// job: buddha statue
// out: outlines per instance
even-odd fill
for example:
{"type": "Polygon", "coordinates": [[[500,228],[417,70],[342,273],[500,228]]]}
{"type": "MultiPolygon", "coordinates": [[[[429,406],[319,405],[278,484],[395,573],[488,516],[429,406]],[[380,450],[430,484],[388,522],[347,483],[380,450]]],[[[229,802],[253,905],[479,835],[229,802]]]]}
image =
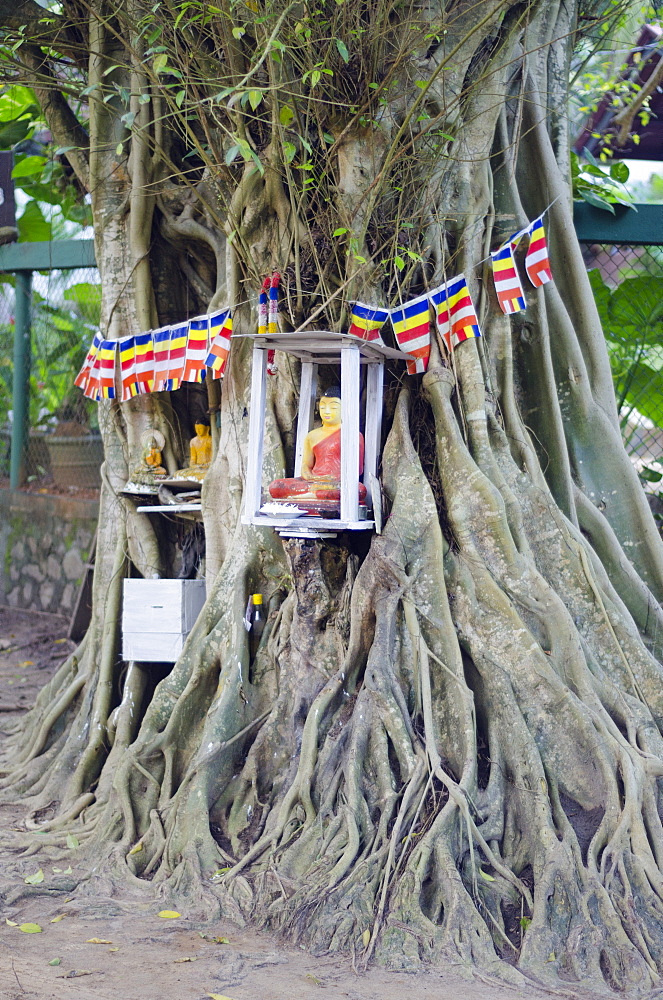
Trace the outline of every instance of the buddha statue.
{"type": "Polygon", "coordinates": [[[143,449],[141,465],[132,472],[132,482],[146,486],[156,486],[167,477],[168,473],[162,464],[162,453],[165,443],[165,438],[159,430],[149,430],[142,439],[143,449]]]}
{"type": "MultiPolygon", "coordinates": [[[[341,458],[341,391],[337,385],[326,390],[320,398],[318,408],[322,424],[309,432],[306,436],[304,442],[300,477],[276,480],[269,485],[270,496],[278,502],[294,503],[312,513],[330,513],[338,511],[340,496],[341,458]]],[[[359,476],[363,471],[364,445],[363,436],[359,434],[359,476]]],[[[359,482],[358,487],[360,503],[366,496],[366,487],[359,482]]]]}
{"type": "Polygon", "coordinates": [[[173,478],[177,480],[202,481],[211,464],[212,456],[212,442],[210,426],[198,421],[194,426],[196,436],[190,440],[190,465],[178,471],[173,478]]]}

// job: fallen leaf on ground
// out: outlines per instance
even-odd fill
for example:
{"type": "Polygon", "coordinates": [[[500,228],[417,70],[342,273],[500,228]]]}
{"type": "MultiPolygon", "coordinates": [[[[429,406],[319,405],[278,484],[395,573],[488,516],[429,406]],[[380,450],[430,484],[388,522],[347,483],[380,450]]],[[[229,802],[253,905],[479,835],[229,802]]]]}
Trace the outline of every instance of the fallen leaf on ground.
{"type": "Polygon", "coordinates": [[[494,882],[495,878],[481,869],[480,867],[479,869],[479,873],[483,879],[490,882],[494,882]]]}
{"type": "Polygon", "coordinates": [[[324,982],[315,976],[311,974],[306,974],[306,978],[311,981],[317,986],[324,987],[324,982]]]}
{"type": "Polygon", "coordinates": [[[65,638],[59,638],[54,640],[54,643],[59,644],[64,643],[68,640],[65,638]]]}
{"type": "Polygon", "coordinates": [[[119,947],[117,945],[116,947],[112,947],[108,949],[110,953],[111,952],[115,952],[119,951],[119,947]]]}
{"type": "Polygon", "coordinates": [[[213,1000],[233,1000],[230,997],[223,995],[215,993],[207,993],[208,998],[209,996],[213,1000]]]}
{"type": "Polygon", "coordinates": [[[228,938],[224,937],[214,937],[213,940],[215,943],[222,944],[230,944],[230,940],[228,938]]]}
{"type": "Polygon", "coordinates": [[[94,937],[96,938],[87,939],[85,943],[96,944],[106,944],[111,945],[113,942],[110,940],[101,939],[94,937]]]}
{"type": "Polygon", "coordinates": [[[6,924],[13,927],[18,926],[18,923],[10,920],[7,917],[6,920],[6,924]]]}
{"type": "Polygon", "coordinates": [[[143,845],[142,841],[140,841],[129,851],[129,855],[134,855],[142,851],[143,849],[143,845]]]}
{"type": "Polygon", "coordinates": [[[59,966],[61,962],[61,958],[58,957],[51,960],[48,963],[49,966],[59,966]]]}
{"type": "Polygon", "coordinates": [[[72,874],[73,870],[71,866],[68,867],[68,868],[64,870],[63,874],[72,874]]]}
{"type": "Polygon", "coordinates": [[[197,960],[197,958],[195,957],[184,957],[174,960],[175,965],[176,964],[182,963],[193,962],[197,960]]]}
{"type": "Polygon", "coordinates": [[[31,885],[35,885],[39,884],[44,881],[44,874],[42,869],[40,868],[37,872],[31,875],[24,878],[24,883],[31,885]]]}
{"type": "Polygon", "coordinates": [[[58,922],[65,918],[65,914],[60,914],[52,918],[50,922],[58,922]]]}
{"type": "Polygon", "coordinates": [[[35,923],[28,922],[20,925],[19,930],[25,933],[38,933],[42,932],[41,926],[35,923]]]}
{"type": "Polygon", "coordinates": [[[58,867],[53,867],[52,870],[55,873],[62,873],[62,869],[58,867]]]}
{"type": "Polygon", "coordinates": [[[63,975],[56,977],[59,978],[76,978],[88,975],[94,974],[94,970],[76,970],[74,969],[63,975]]]}
{"type": "Polygon", "coordinates": [[[19,665],[19,667],[25,667],[34,665],[34,661],[27,660],[22,662],[19,665]]]}
{"type": "Polygon", "coordinates": [[[158,917],[169,919],[179,918],[181,915],[179,912],[171,910],[163,910],[158,913],[158,917]]]}
{"type": "Polygon", "coordinates": [[[68,834],[66,840],[67,847],[70,849],[75,849],[79,847],[79,843],[78,838],[71,834],[68,834]]]}
{"type": "Polygon", "coordinates": [[[371,934],[370,930],[366,929],[362,935],[362,942],[364,947],[367,947],[370,942],[371,938],[371,934]]]}

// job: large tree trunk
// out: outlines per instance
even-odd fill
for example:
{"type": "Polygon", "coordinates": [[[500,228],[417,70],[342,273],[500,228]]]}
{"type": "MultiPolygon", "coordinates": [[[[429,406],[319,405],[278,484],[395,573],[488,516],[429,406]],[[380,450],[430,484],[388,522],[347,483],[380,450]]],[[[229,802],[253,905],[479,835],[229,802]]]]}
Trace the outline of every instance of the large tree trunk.
{"type": "MultiPolygon", "coordinates": [[[[149,10],[130,0],[111,16],[99,0],[87,26],[60,28],[59,45],[89,46],[90,167],[71,161],[92,192],[106,329],[115,337],[194,314],[212,304],[236,303],[235,330],[255,329],[258,280],[274,267],[285,273],[284,325],[339,326],[342,301],[354,294],[391,304],[464,270],[481,313],[483,339],[461,343],[450,360],[435,342],[426,376],[404,379],[402,364],[389,373],[381,483],[390,512],[381,535],[328,542],[289,541],[239,522],[246,461],[249,353],[244,341],[234,345],[221,394],[221,429],[203,493],[209,599],[179,661],[156,687],[144,667],[125,670],[117,655],[121,584],[130,564],[143,576],[173,572],[174,535],[119,496],[149,426],[164,431],[169,468],[177,468],[199,398],[160,394],[100,405],[106,446],[92,625],[84,642],[45,689],[6,753],[5,794],[23,794],[40,837],[16,836],[26,850],[56,851],[73,831],[85,853],[105,856],[108,877],[149,880],[200,917],[219,912],[286,930],[310,949],[345,949],[404,969],[445,960],[491,968],[506,977],[589,981],[623,989],[650,986],[663,964],[661,608],[663,551],[642,490],[621,442],[607,354],[573,228],[567,172],[566,93],[569,53],[578,29],[576,4],[550,0],[450,3],[445,12],[383,2],[276,9],[263,19],[231,7],[205,27],[190,6],[159,12],[160,40],[183,80],[155,68],[149,10]],[[485,260],[489,249],[555,201],[547,217],[555,283],[528,293],[528,311],[510,318],[498,311],[485,260]],[[242,618],[247,593],[265,593],[270,615],[258,654],[251,660],[242,618]],[[120,120],[122,87],[130,93],[131,128],[120,120]],[[219,167],[233,141],[246,160],[219,167]]],[[[298,373],[287,357],[269,383],[266,476],[284,475],[292,459],[298,373]]],[[[50,124],[59,141],[67,120],[59,104],[50,124]]]]}

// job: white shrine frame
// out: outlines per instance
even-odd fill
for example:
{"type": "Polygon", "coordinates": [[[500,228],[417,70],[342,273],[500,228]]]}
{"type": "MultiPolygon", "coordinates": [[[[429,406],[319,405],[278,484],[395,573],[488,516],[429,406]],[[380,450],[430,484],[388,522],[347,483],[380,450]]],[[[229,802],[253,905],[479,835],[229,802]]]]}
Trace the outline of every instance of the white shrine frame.
{"type": "Polygon", "coordinates": [[[343,530],[374,530],[375,521],[361,517],[357,486],[359,462],[360,405],[360,368],[362,364],[367,367],[364,462],[363,481],[367,491],[366,508],[375,508],[381,497],[373,495],[377,485],[377,471],[381,441],[384,362],[386,358],[408,359],[410,355],[349,334],[326,331],[299,331],[292,333],[264,334],[234,334],[233,338],[250,337],[254,342],[249,421],[248,460],[243,523],[277,528],[280,534],[297,537],[328,536],[343,530]],[[301,381],[295,454],[295,476],[299,474],[305,437],[312,427],[317,393],[317,369],[320,364],[341,364],[341,458],[340,517],[332,519],[314,515],[293,517],[261,514],[263,483],[263,453],[266,406],[267,356],[268,350],[283,351],[301,359],[301,381]]]}

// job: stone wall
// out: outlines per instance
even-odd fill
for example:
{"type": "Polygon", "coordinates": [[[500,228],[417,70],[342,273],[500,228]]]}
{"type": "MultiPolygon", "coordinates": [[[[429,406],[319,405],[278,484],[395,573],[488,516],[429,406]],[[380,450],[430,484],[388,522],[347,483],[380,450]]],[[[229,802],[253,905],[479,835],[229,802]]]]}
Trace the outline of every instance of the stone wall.
{"type": "Polygon", "coordinates": [[[0,489],[0,556],[2,560],[2,573],[0,577],[0,603],[20,608],[57,613],[68,616],[72,613],[89,558],[98,516],[98,501],[36,494],[0,489]]]}

